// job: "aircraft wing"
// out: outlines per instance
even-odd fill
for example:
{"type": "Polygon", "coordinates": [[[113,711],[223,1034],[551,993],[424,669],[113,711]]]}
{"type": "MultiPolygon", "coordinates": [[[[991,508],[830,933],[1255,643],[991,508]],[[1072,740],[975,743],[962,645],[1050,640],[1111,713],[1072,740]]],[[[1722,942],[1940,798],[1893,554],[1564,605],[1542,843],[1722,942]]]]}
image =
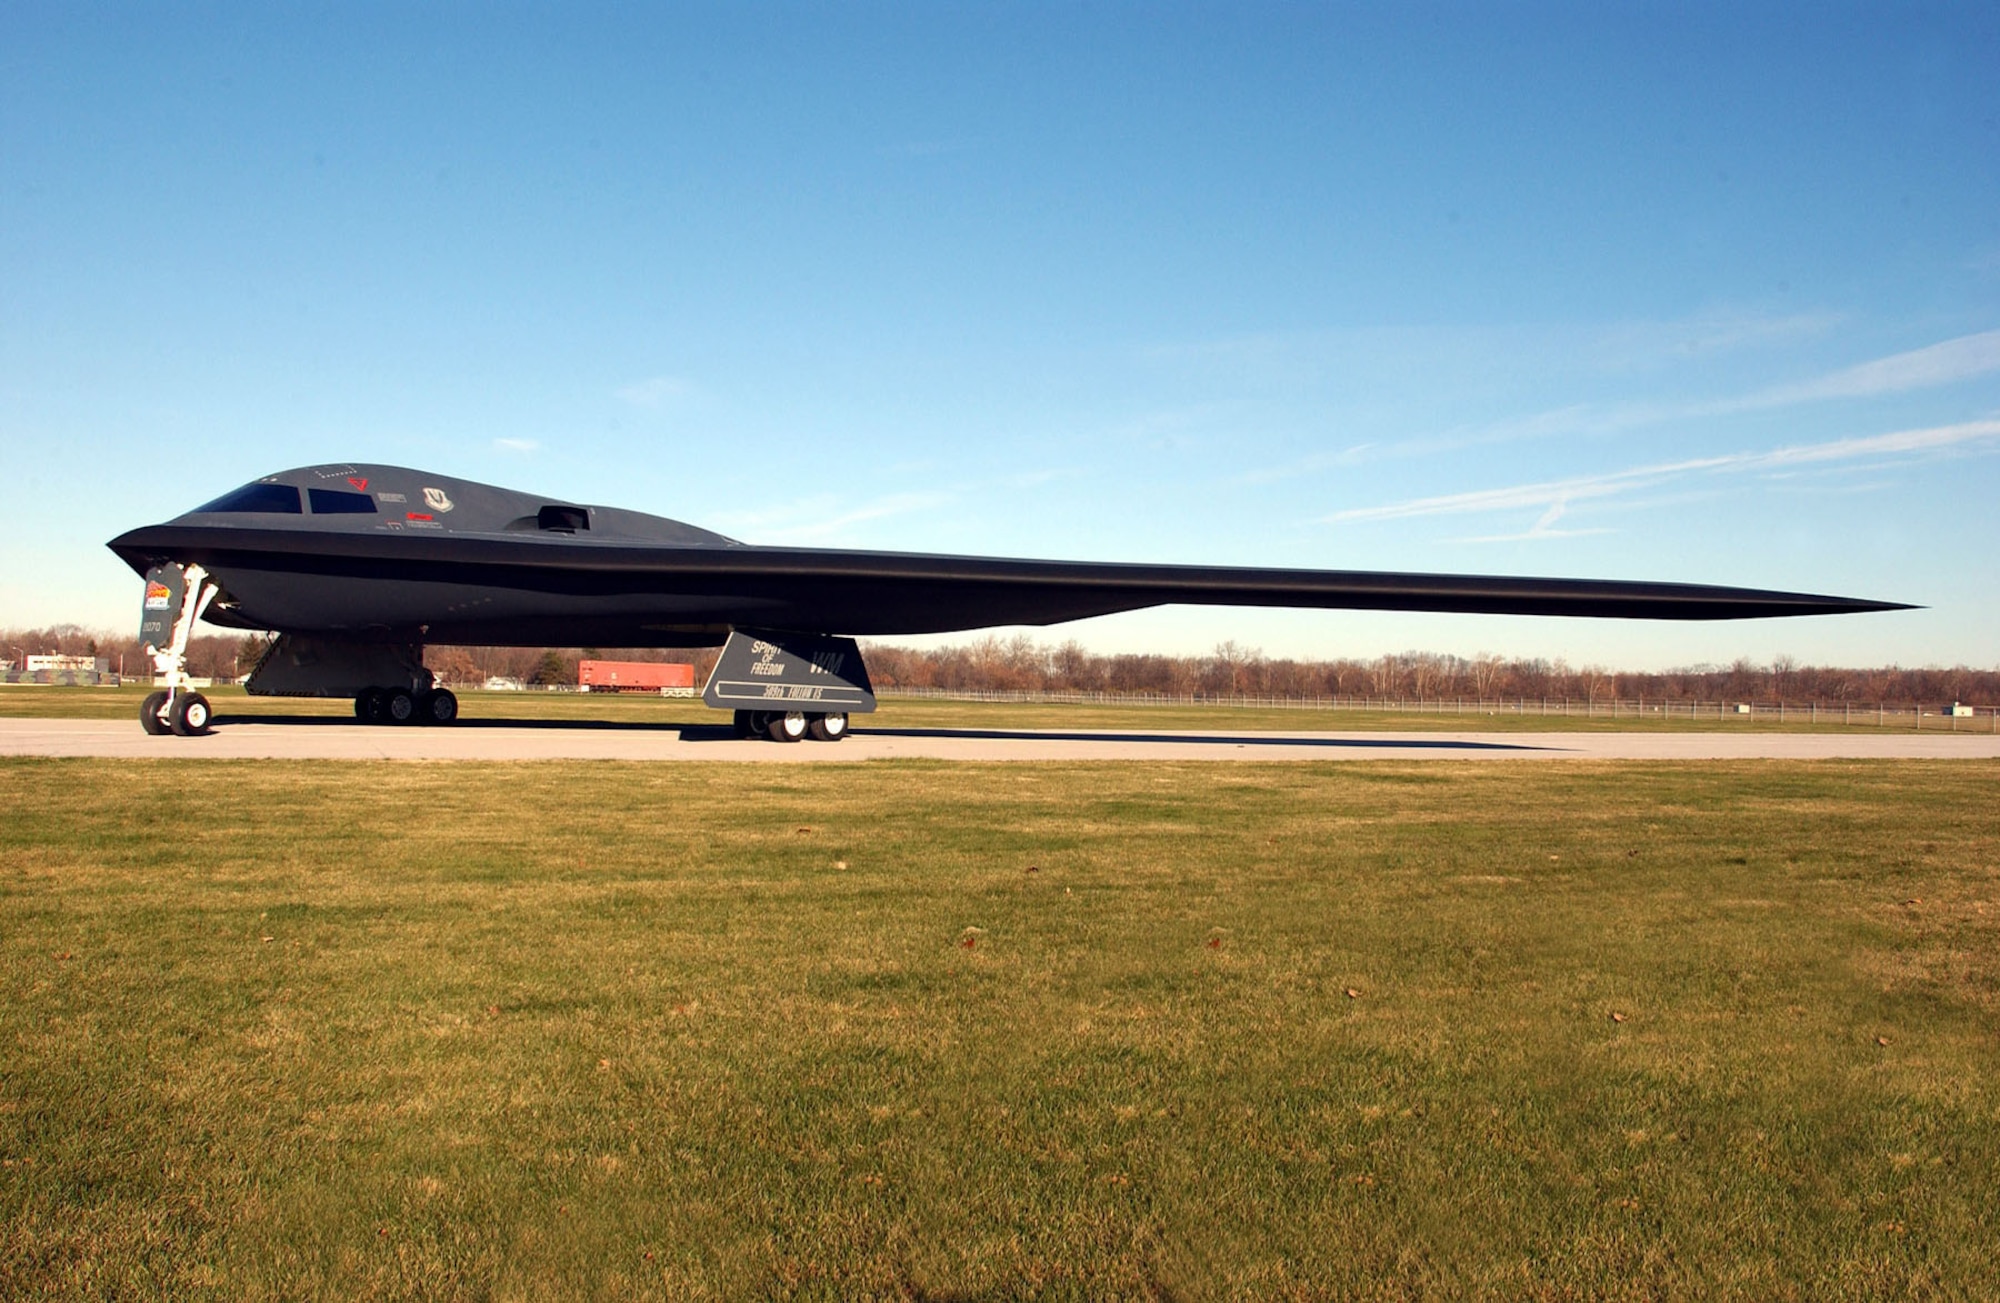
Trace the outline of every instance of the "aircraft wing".
{"type": "Polygon", "coordinates": [[[163,559],[200,563],[216,574],[227,592],[221,613],[229,623],[261,628],[402,628],[423,624],[431,641],[539,641],[551,635],[548,619],[568,619],[596,645],[655,646],[668,627],[753,627],[863,636],[951,632],[1003,625],[1041,625],[1168,604],[1391,610],[1703,620],[1907,610],[1902,604],[1810,594],[1676,583],[1474,575],[1109,563],[740,545],[668,545],[498,534],[320,533],[170,523],[132,531],[109,545],[140,573],[163,559]],[[523,628],[509,636],[509,612],[523,628]]]}
{"type": "Polygon", "coordinates": [[[640,574],[683,592],[696,587],[778,603],[790,612],[782,627],[851,634],[897,634],[950,631],[999,625],[1041,625],[1168,604],[1429,611],[1703,620],[1890,610],[1895,604],[1804,594],[1671,583],[1061,561],[816,549],[745,547],[712,551],[599,560],[594,581],[618,583],[618,576],[640,574]]]}

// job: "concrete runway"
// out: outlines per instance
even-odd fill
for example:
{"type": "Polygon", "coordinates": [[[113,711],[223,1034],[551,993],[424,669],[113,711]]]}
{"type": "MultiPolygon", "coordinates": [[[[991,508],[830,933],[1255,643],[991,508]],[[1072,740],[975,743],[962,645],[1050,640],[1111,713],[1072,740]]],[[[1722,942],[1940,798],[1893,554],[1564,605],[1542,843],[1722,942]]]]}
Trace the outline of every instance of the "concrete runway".
{"type": "Polygon", "coordinates": [[[593,721],[463,721],[446,728],[365,726],[339,717],[265,717],[233,720],[222,714],[212,734],[199,738],[151,737],[131,720],[0,719],[0,755],[140,758],[523,761],[564,759],[800,763],[916,758],[974,761],[1637,760],[2000,758],[2000,737],[1988,733],[1902,732],[1839,734],[1694,732],[1564,733],[1385,733],[1210,731],[855,729],[844,742],[783,744],[736,739],[726,727],[685,727],[593,721]]]}

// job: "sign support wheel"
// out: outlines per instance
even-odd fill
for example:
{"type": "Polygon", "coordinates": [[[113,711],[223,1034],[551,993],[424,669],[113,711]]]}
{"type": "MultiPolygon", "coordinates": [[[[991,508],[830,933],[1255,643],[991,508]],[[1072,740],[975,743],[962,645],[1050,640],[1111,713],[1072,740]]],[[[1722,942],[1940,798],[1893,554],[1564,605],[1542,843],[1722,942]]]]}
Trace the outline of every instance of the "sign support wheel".
{"type": "Polygon", "coordinates": [[[847,714],[838,712],[812,716],[808,725],[808,733],[814,740],[824,742],[837,742],[844,739],[848,733],[849,723],[847,714]]]}
{"type": "Polygon", "coordinates": [[[809,726],[805,713],[794,711],[772,714],[767,725],[767,735],[774,741],[786,743],[798,742],[807,735],[809,726]]]}

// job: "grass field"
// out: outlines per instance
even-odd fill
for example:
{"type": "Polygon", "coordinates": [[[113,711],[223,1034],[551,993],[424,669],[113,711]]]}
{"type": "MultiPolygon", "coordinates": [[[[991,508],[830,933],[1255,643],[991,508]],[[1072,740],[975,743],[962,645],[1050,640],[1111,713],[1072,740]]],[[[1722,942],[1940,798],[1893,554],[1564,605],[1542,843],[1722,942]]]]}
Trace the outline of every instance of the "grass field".
{"type": "MultiPolygon", "coordinates": [[[[1689,719],[1662,715],[1539,715],[1530,702],[1526,713],[1422,713],[1407,711],[1324,710],[1204,705],[1021,703],[970,702],[884,697],[879,712],[854,718],[859,728],[909,728],[1322,731],[1359,732],[1566,732],[1671,731],[1880,733],[1873,708],[1855,709],[1851,724],[1829,709],[1816,721],[1801,713],[1784,720],[1766,716],[1689,719]]],[[[486,720],[595,720],[670,725],[724,725],[729,717],[690,700],[645,695],[469,691],[459,695],[464,718],[486,720]]],[[[0,717],[133,718],[147,688],[124,688],[0,686],[0,717]]],[[[237,686],[205,690],[220,719],[300,715],[352,716],[349,701],[248,697],[237,686]]],[[[2000,725],[1992,716],[1958,721],[1933,716],[1923,722],[1930,730],[1989,732],[2000,725]]],[[[1900,723],[1889,728],[1911,729],[1907,707],[1900,723]]]]}
{"type": "Polygon", "coordinates": [[[2000,766],[1989,762],[1699,765],[871,765],[355,764],[0,760],[0,1298],[1396,1297],[1979,1297],[1998,1290],[1991,1229],[2000,1195],[2000,766]]]}

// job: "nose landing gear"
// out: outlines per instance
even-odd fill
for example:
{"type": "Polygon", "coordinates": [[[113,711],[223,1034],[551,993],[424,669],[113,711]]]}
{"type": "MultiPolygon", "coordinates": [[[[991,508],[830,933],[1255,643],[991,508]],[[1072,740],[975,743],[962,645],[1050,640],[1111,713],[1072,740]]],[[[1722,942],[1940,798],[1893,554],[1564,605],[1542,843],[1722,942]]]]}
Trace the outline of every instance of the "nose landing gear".
{"type": "Polygon", "coordinates": [[[221,591],[200,565],[164,564],[149,571],[140,638],[153,663],[155,684],[164,684],[164,690],[152,692],[143,701],[138,715],[143,729],[150,735],[199,736],[210,732],[211,708],[206,698],[188,687],[185,658],[194,625],[221,591]]]}

